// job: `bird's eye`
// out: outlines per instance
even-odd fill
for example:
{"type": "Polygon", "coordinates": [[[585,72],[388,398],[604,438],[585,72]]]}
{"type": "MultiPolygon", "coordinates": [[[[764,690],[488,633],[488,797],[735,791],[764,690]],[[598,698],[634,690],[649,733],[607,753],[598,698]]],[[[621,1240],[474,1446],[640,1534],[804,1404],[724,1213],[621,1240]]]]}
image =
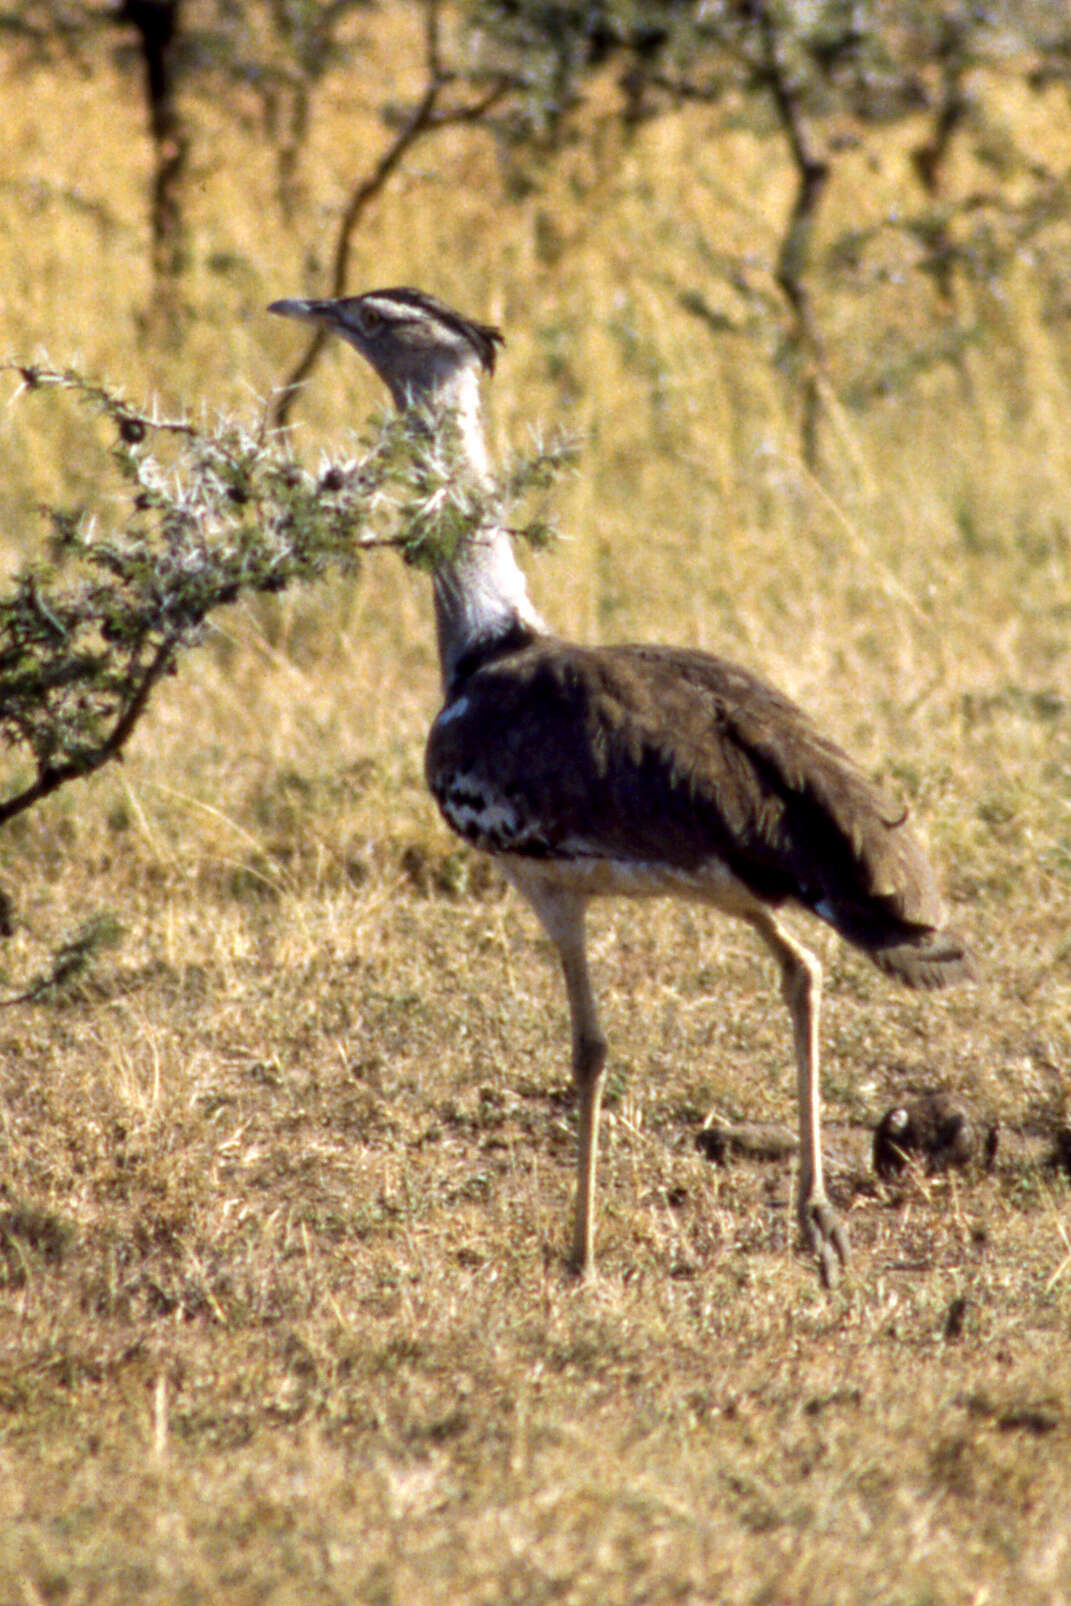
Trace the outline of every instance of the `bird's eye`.
{"type": "Polygon", "coordinates": [[[360,309],[359,316],[359,322],[362,333],[369,337],[375,336],[381,328],[384,320],[381,314],[371,306],[365,306],[360,309]]]}

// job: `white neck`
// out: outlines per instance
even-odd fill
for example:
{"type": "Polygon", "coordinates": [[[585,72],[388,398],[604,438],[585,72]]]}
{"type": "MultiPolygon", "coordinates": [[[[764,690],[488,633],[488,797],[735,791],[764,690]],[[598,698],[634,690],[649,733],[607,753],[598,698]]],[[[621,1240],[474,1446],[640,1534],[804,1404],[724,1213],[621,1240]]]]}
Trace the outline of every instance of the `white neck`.
{"type": "Polygon", "coordinates": [[[449,690],[460,662],[471,652],[525,629],[543,634],[546,626],[529,598],[525,577],[517,564],[508,533],[499,526],[489,526],[474,533],[461,543],[451,562],[442,565],[434,574],[434,595],[441,674],[444,690],[449,690]]]}
{"type": "MultiPolygon", "coordinates": [[[[452,559],[439,567],[434,574],[434,594],[440,664],[444,691],[448,691],[460,662],[475,649],[526,629],[542,633],[547,628],[530,600],[524,575],[516,561],[508,532],[501,525],[491,524],[475,530],[461,541],[452,559]]],[[[457,424],[459,448],[465,466],[483,486],[490,484],[490,467],[481,414],[478,371],[475,364],[465,363],[438,375],[435,384],[422,399],[436,412],[452,415],[457,424]]],[[[411,392],[394,398],[399,407],[414,399],[411,392]]]]}

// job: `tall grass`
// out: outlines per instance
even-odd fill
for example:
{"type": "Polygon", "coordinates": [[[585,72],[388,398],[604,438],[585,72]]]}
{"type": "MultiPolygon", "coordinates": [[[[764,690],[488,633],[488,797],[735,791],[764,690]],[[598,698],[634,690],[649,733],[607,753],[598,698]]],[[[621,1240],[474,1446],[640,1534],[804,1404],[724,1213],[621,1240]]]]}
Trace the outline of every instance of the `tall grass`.
{"type": "MultiPolygon", "coordinates": [[[[592,944],[611,1042],[599,1288],[578,1293],[561,1270],[573,1143],[560,986],[533,927],[485,865],[446,834],[423,791],[420,747],[438,692],[426,584],[385,554],[353,581],[235,609],[161,693],[123,764],[17,822],[0,843],[0,879],[14,923],[0,960],[11,991],[35,977],[87,919],[112,913],[123,939],[73,986],[0,1018],[0,1598],[79,1601],[656,1602],[1054,1602],[1068,1597],[1069,1288],[1065,1182],[1026,1168],[983,1179],[917,1178],[884,1193],[852,1155],[849,1130],[913,1088],[944,1084],[1008,1128],[1048,1127],[1063,1113],[1071,1051],[1070,372],[1067,325],[1028,256],[943,305],[892,229],[851,273],[823,255],[846,231],[915,203],[907,129],[840,163],[824,215],[814,288],[831,370],[820,473],[801,462],[795,393],[781,351],[770,266],[791,183],[776,141],[693,108],[622,138],[595,90],[586,139],[521,186],[480,132],[455,130],[420,147],[369,216],[355,246],[352,288],[414,282],[507,330],[491,404],[496,439],[517,443],[533,421],[571,423],[587,440],[580,467],[555,493],[567,540],[527,566],[553,626],[589,640],[662,637],[736,655],[789,689],[907,800],[931,842],[984,981],[934,1001],[902,996],[818,934],[828,973],[825,1074],[834,1185],[849,1215],[860,1274],[829,1300],[790,1252],[787,1171],[704,1166],[692,1144],[703,1114],[787,1118],[791,1053],[771,982],[746,933],[684,907],[600,909],[592,944]],[[750,299],[718,276],[722,254],[746,252],[750,299]],[[952,331],[955,360],[918,362],[952,331]]],[[[187,335],[172,348],[148,341],[147,150],[129,80],[113,67],[7,81],[0,211],[0,349],[70,361],[171,406],[259,410],[296,356],[296,331],[263,314],[271,298],[318,290],[338,209],[379,148],[378,101],[411,87],[406,12],[360,18],[365,53],[321,102],[301,171],[306,204],[292,226],[279,221],[270,152],[235,107],[197,108],[187,335]]],[[[97,499],[103,438],[36,394],[0,412],[0,542],[9,569],[38,537],[34,503],[97,499]]],[[[296,446],[311,456],[385,403],[360,363],[330,348],[297,409],[296,446]]],[[[1011,97],[1005,116],[1059,162],[1069,155],[1056,91],[1011,97]]]]}

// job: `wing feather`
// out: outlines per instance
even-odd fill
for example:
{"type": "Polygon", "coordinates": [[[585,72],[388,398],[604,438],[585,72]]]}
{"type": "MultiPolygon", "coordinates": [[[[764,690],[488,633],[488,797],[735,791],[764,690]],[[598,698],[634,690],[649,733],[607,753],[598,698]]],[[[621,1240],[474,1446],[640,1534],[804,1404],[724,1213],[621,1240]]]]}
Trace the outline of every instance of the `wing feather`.
{"type": "Polygon", "coordinates": [[[465,712],[436,723],[428,740],[428,782],[452,824],[451,796],[467,796],[472,837],[488,848],[566,858],[583,854],[694,871],[717,858],[757,895],[773,902],[795,899],[823,914],[850,940],[871,950],[941,928],[945,914],[934,873],[902,807],[891,801],[792,701],[741,667],[698,652],[639,645],[590,649],[544,640],[483,666],[464,683],[465,712]],[[493,822],[494,832],[481,833],[479,821],[493,822]]]}

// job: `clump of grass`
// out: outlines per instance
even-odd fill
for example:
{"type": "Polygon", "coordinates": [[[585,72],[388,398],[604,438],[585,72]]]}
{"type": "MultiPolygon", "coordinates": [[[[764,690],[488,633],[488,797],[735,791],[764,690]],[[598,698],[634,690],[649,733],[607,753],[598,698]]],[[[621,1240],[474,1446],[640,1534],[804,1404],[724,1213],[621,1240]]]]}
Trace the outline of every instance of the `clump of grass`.
{"type": "Polygon", "coordinates": [[[81,922],[75,931],[61,942],[53,954],[47,967],[15,995],[0,1000],[0,1005],[10,1007],[18,1004],[51,1002],[79,996],[85,979],[101,951],[118,948],[122,940],[122,924],[111,911],[103,911],[81,922]]]}

